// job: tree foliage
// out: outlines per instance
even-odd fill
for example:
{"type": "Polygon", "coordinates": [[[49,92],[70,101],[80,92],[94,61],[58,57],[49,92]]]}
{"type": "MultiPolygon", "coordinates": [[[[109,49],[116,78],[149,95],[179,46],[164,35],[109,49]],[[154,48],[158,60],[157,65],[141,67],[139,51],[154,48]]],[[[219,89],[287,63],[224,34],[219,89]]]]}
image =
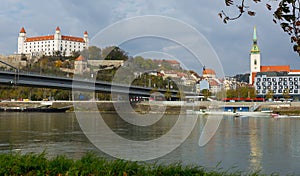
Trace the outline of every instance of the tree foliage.
{"type": "Polygon", "coordinates": [[[242,86],[244,87],[239,87],[236,89],[230,89],[226,91],[226,97],[229,98],[255,98],[256,96],[256,92],[254,87],[250,87],[242,86]]]}
{"type": "MultiPolygon", "coordinates": [[[[85,50],[81,51],[81,55],[83,55],[86,59],[93,60],[100,60],[101,58],[101,49],[95,46],[89,46],[88,49],[83,49],[85,50]]],[[[76,53],[73,54],[76,55],[76,53]]]]}
{"type": "Polygon", "coordinates": [[[104,60],[124,60],[124,61],[128,60],[129,56],[128,58],[128,53],[123,50],[120,48],[116,46],[111,46],[107,47],[103,49],[102,48],[102,52],[101,55],[104,60]]]}
{"type": "MultiPolygon", "coordinates": [[[[291,39],[291,43],[293,43],[293,50],[300,55],[300,0],[280,0],[278,1],[274,1],[273,0],[274,4],[271,4],[272,1],[267,1],[267,3],[265,3],[266,8],[268,11],[272,11],[273,15],[273,22],[277,24],[279,24],[283,31],[287,33],[290,37],[291,39]],[[275,6],[274,10],[272,10],[274,6],[275,6]]],[[[250,16],[255,16],[256,12],[253,10],[251,8],[246,2],[245,0],[240,1],[236,0],[225,0],[226,7],[227,6],[236,6],[237,14],[236,16],[232,16],[227,14],[226,12],[222,10],[218,15],[222,19],[224,23],[227,23],[228,21],[235,20],[239,18],[245,13],[246,13],[250,16]]],[[[249,0],[247,3],[251,2],[252,1],[255,3],[261,3],[261,0],[249,0]]]]}

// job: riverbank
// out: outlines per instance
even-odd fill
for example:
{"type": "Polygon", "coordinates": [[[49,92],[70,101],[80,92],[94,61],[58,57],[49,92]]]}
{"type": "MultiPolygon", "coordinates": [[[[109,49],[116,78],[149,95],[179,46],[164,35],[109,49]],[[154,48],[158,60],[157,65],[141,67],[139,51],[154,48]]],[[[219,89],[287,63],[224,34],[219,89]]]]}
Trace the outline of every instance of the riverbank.
{"type": "Polygon", "coordinates": [[[150,176],[156,175],[157,176],[168,176],[179,175],[192,176],[196,175],[219,176],[236,176],[245,175],[254,176],[263,175],[258,172],[242,172],[235,169],[224,171],[218,168],[214,170],[210,170],[201,166],[183,166],[182,164],[176,163],[167,165],[163,165],[140,162],[125,161],[120,159],[112,160],[101,158],[89,153],[82,157],[81,159],[77,160],[70,159],[64,156],[58,156],[51,159],[47,158],[45,153],[37,154],[29,154],[9,153],[7,154],[0,154],[0,175],[72,175],[102,175],[113,176],[117,175],[122,176],[141,175],[145,176],[149,175],[150,176]]]}
{"type": "MultiPolygon", "coordinates": [[[[144,114],[149,113],[157,113],[176,114],[185,113],[187,109],[192,110],[206,109],[214,103],[207,101],[202,101],[190,103],[181,101],[159,101],[157,102],[144,102],[132,103],[130,107],[133,107],[127,109],[129,113],[133,110],[138,113],[144,114]]],[[[300,115],[300,102],[225,102],[218,102],[217,104],[222,105],[224,104],[229,105],[247,105],[249,106],[254,105],[258,106],[257,112],[264,109],[269,109],[276,113],[287,115],[300,115]]],[[[57,108],[61,108],[70,107],[69,111],[74,111],[74,102],[70,101],[6,101],[4,102],[0,102],[0,107],[11,108],[17,107],[20,108],[31,108],[29,107],[37,108],[42,107],[57,108]]],[[[124,111],[123,107],[129,104],[126,102],[99,101],[93,102],[89,101],[76,101],[76,110],[82,111],[86,111],[95,110],[94,105],[96,104],[99,112],[116,112],[116,109],[124,111]]]]}

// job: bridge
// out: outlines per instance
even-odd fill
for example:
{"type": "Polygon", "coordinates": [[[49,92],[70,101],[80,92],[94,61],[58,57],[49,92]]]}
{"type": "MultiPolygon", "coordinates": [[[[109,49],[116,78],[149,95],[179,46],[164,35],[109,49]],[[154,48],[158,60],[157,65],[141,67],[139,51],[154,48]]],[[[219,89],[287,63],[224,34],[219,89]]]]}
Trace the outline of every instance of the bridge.
{"type": "MultiPolygon", "coordinates": [[[[38,74],[31,73],[19,72],[19,70],[15,70],[15,72],[5,71],[0,71],[0,84],[22,86],[44,88],[51,88],[71,90],[86,91],[91,91],[108,93],[125,94],[140,96],[150,97],[150,93],[153,88],[149,87],[144,87],[121,84],[112,84],[109,82],[100,81],[96,81],[89,79],[76,79],[64,77],[51,76],[47,76],[38,74]]],[[[170,90],[171,97],[177,97],[178,91],[176,90],[170,90]]],[[[192,96],[196,94],[193,92],[184,92],[185,95],[192,96]]],[[[158,93],[159,92],[163,94],[168,90],[164,89],[158,89],[158,93]]]]}

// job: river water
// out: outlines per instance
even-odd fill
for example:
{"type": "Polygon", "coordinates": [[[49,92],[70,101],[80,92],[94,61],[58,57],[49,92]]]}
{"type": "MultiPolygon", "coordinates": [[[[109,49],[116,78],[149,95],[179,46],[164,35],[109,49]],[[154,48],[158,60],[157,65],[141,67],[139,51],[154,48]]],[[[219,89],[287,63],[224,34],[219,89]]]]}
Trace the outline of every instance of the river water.
{"type": "MultiPolygon", "coordinates": [[[[197,122],[191,134],[183,144],[170,153],[157,159],[151,161],[162,163],[169,163],[178,161],[184,164],[195,164],[204,166],[213,169],[218,168],[247,171],[259,170],[263,173],[269,174],[274,172],[282,174],[293,173],[300,176],[300,118],[288,118],[280,119],[262,118],[244,117],[240,118],[224,117],[216,133],[209,143],[202,147],[198,146],[199,136],[208,117],[198,116],[197,122]]],[[[50,158],[62,154],[72,158],[78,159],[88,151],[92,151],[101,156],[112,159],[112,157],[97,149],[88,139],[84,134],[81,129],[74,113],[0,113],[0,152],[18,151],[22,153],[32,152],[39,153],[45,151],[50,158]]],[[[133,140],[149,140],[157,138],[167,132],[177,120],[176,115],[167,115],[163,117],[164,120],[158,121],[156,128],[141,128],[137,129],[130,126],[119,118],[117,114],[105,114],[103,117],[110,128],[120,135],[133,140]]]]}

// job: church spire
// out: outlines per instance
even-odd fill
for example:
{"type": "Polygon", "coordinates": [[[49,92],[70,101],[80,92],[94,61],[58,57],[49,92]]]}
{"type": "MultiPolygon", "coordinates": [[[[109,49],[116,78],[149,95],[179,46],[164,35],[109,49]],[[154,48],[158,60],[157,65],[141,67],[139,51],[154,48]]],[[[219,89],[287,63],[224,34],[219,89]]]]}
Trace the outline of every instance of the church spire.
{"type": "Polygon", "coordinates": [[[253,42],[257,42],[256,28],[256,26],[254,26],[253,38],[253,42]]]}
{"type": "Polygon", "coordinates": [[[258,48],[257,41],[256,26],[254,26],[253,37],[253,42],[252,46],[251,53],[252,54],[260,53],[259,46],[258,48]]]}

